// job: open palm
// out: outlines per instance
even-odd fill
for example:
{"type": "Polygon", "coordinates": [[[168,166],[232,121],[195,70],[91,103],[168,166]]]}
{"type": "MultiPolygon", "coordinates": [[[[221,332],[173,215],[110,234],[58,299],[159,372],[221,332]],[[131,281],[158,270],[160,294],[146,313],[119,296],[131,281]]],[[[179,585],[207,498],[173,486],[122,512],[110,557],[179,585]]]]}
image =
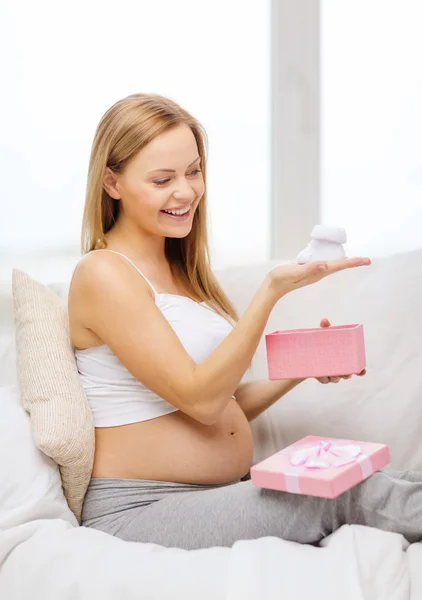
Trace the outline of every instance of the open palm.
{"type": "Polygon", "coordinates": [[[320,262],[315,262],[304,264],[290,264],[278,265],[270,271],[270,275],[275,288],[281,296],[294,290],[315,283],[332,274],[348,269],[363,266],[369,266],[371,262],[369,258],[356,257],[358,258],[346,258],[337,260],[320,262]]]}

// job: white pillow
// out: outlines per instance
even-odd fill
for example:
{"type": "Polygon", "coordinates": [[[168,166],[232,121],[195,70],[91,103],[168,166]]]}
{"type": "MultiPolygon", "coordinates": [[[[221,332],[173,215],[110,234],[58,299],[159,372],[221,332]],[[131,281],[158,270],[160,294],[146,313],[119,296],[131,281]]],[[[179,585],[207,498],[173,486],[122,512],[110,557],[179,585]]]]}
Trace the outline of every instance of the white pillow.
{"type": "Polygon", "coordinates": [[[14,385],[0,387],[0,529],[7,529],[36,519],[53,518],[61,518],[76,526],[77,520],[69,508],[63,494],[60,475],[58,467],[54,461],[38,450],[33,441],[29,416],[24,410],[21,404],[18,387],[14,385]]]}

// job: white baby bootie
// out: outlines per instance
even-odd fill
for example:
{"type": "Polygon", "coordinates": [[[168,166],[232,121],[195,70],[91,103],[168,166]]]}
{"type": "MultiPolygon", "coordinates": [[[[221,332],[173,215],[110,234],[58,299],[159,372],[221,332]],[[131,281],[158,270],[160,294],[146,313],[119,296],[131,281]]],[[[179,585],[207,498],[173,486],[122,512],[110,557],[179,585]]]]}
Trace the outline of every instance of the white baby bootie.
{"type": "Polygon", "coordinates": [[[324,226],[325,225],[316,225],[313,229],[311,235],[311,240],[305,249],[300,252],[297,257],[297,262],[300,264],[317,261],[337,260],[345,257],[345,252],[342,244],[346,243],[347,239],[345,229],[341,228],[324,226]]]}

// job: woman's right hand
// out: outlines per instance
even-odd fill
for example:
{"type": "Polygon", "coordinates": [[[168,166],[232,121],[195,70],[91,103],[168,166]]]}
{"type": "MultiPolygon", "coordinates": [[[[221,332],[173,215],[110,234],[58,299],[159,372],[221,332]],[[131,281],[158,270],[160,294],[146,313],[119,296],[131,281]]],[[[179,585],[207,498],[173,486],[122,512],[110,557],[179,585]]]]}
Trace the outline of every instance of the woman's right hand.
{"type": "Polygon", "coordinates": [[[330,261],[321,261],[304,264],[291,264],[279,265],[273,268],[268,275],[271,288],[279,298],[294,290],[317,282],[330,275],[346,269],[370,265],[371,261],[369,258],[360,257],[356,258],[347,258],[330,261]]]}

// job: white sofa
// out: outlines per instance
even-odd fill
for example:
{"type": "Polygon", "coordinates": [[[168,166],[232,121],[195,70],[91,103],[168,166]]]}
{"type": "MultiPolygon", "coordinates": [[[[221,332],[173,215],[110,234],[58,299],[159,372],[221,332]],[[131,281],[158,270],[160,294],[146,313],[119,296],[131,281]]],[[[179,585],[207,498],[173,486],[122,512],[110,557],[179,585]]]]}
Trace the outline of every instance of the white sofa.
{"type": "MultiPolygon", "coordinates": [[[[97,531],[78,527],[63,498],[57,466],[35,449],[31,436],[28,418],[20,406],[14,361],[13,315],[10,284],[1,287],[0,303],[0,598],[7,600],[90,600],[194,598],[209,599],[294,599],[355,600],[422,599],[422,544],[409,545],[402,536],[359,526],[345,526],[328,538],[320,548],[299,545],[274,538],[238,542],[231,548],[214,548],[193,552],[125,542],[97,531]]],[[[422,255],[421,251],[375,260],[372,267],[338,274],[317,285],[296,292],[280,301],[270,318],[267,331],[291,327],[318,326],[321,318],[328,317],[333,324],[357,322],[364,324],[368,373],[365,377],[328,385],[311,380],[302,384],[253,423],[256,462],[305,435],[317,434],[388,443],[391,449],[391,468],[422,470],[422,255]]],[[[272,264],[227,269],[217,275],[241,313],[272,264]]],[[[263,339],[246,379],[266,378],[265,348],[263,339]]],[[[65,299],[67,283],[51,285],[65,299]]]]}

